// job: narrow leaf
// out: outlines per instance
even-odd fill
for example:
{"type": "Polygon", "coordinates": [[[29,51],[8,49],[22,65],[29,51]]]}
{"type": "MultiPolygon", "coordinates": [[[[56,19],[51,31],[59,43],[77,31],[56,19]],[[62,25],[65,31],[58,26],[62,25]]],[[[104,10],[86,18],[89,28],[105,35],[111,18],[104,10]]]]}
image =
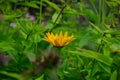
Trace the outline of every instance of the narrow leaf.
{"type": "Polygon", "coordinates": [[[71,53],[82,56],[90,58],[92,58],[105,64],[109,66],[112,64],[112,58],[110,58],[110,57],[103,54],[100,54],[100,53],[88,50],[82,50],[81,48],[82,52],[76,51],[70,51],[71,53]]]}
{"type": "Polygon", "coordinates": [[[101,29],[97,26],[91,22],[89,22],[91,26],[95,28],[98,32],[102,33],[101,29]]]}
{"type": "Polygon", "coordinates": [[[36,80],[43,80],[44,75],[41,75],[41,76],[35,79],[36,80]]]}
{"type": "Polygon", "coordinates": [[[115,70],[112,74],[110,80],[117,80],[117,71],[115,70]]]}
{"type": "Polygon", "coordinates": [[[0,73],[11,77],[14,78],[15,78],[19,80],[23,80],[22,76],[19,75],[19,74],[7,72],[5,71],[0,71],[0,73]]]}

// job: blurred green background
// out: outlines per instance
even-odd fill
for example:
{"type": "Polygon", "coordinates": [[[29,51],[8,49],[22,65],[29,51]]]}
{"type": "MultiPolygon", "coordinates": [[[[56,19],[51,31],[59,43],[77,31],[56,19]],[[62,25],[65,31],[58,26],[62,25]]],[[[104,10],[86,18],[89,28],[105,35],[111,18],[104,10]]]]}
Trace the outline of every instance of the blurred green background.
{"type": "Polygon", "coordinates": [[[0,80],[120,80],[120,0],[0,0],[0,80]],[[61,30],[63,33],[68,32],[69,36],[73,34],[76,39],[65,46],[61,48],[55,47],[51,44],[43,40],[47,32],[51,32],[57,35],[61,30]]]}

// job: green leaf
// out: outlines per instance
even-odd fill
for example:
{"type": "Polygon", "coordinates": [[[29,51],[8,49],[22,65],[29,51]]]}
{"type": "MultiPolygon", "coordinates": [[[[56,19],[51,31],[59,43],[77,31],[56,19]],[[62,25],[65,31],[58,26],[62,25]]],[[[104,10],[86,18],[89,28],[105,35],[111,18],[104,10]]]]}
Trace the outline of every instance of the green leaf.
{"type": "Polygon", "coordinates": [[[56,12],[56,13],[53,14],[53,16],[52,16],[52,21],[53,21],[53,23],[56,21],[56,23],[59,23],[62,17],[61,13],[59,17],[59,13],[56,12]],[[56,20],[57,20],[57,21],[56,20]]]}
{"type": "Polygon", "coordinates": [[[100,67],[106,71],[106,72],[110,74],[111,72],[111,71],[110,67],[104,64],[100,63],[98,63],[100,67]]]}
{"type": "Polygon", "coordinates": [[[41,75],[41,76],[35,79],[36,80],[44,80],[43,77],[44,79],[44,74],[41,75]]]}
{"type": "Polygon", "coordinates": [[[120,35],[120,30],[115,30],[111,29],[109,30],[105,30],[104,33],[109,34],[116,35],[120,35]]]}
{"type": "Polygon", "coordinates": [[[45,2],[58,11],[60,11],[60,9],[55,3],[51,2],[48,0],[43,0],[43,2],[45,2]]]}
{"type": "Polygon", "coordinates": [[[112,74],[110,80],[117,80],[117,71],[115,70],[112,74]]]}
{"type": "Polygon", "coordinates": [[[118,4],[116,2],[112,1],[106,1],[107,5],[112,8],[114,8],[118,6],[118,4]]]}
{"type": "Polygon", "coordinates": [[[100,28],[91,22],[89,22],[91,26],[95,28],[98,32],[103,33],[100,28]]]}
{"type": "Polygon", "coordinates": [[[27,34],[21,30],[20,32],[23,38],[26,39],[27,38],[27,34]]]}
{"type": "Polygon", "coordinates": [[[46,30],[46,26],[36,25],[34,26],[36,26],[35,29],[38,33],[39,31],[39,34],[45,32],[46,30]]]}
{"type": "Polygon", "coordinates": [[[32,39],[30,40],[36,43],[41,41],[41,38],[39,34],[36,33],[34,34],[30,37],[32,39]]]}
{"type": "Polygon", "coordinates": [[[21,75],[14,73],[4,71],[0,71],[0,73],[11,77],[14,78],[18,79],[19,80],[24,80],[21,75]]]}
{"type": "Polygon", "coordinates": [[[96,14],[93,10],[89,9],[84,9],[83,12],[84,12],[83,15],[85,15],[91,22],[91,20],[97,22],[99,21],[99,17],[98,14],[96,14]]]}
{"type": "Polygon", "coordinates": [[[6,20],[10,20],[16,17],[15,15],[2,15],[5,21],[6,20]]]}
{"type": "Polygon", "coordinates": [[[13,52],[15,52],[15,50],[12,46],[13,44],[12,43],[4,42],[0,42],[0,51],[13,52]]]}
{"type": "Polygon", "coordinates": [[[74,9],[70,8],[72,7],[67,6],[64,11],[65,14],[70,15],[79,15],[81,13],[79,13],[74,9]]]}
{"type": "Polygon", "coordinates": [[[103,54],[107,56],[110,56],[110,49],[109,51],[108,46],[104,46],[103,49],[103,54]]]}
{"type": "Polygon", "coordinates": [[[101,54],[100,53],[88,50],[80,49],[82,52],[76,51],[70,51],[71,53],[82,56],[95,59],[96,60],[105,64],[109,66],[112,64],[112,58],[109,57],[105,55],[101,54]]]}
{"type": "Polygon", "coordinates": [[[32,2],[23,2],[25,3],[22,2],[17,4],[26,6],[36,8],[38,9],[39,7],[36,3],[35,1],[30,1],[32,2]]]}
{"type": "Polygon", "coordinates": [[[86,36],[83,36],[79,43],[79,47],[82,47],[87,44],[90,39],[91,36],[90,36],[88,32],[87,34],[84,35],[86,36]]]}

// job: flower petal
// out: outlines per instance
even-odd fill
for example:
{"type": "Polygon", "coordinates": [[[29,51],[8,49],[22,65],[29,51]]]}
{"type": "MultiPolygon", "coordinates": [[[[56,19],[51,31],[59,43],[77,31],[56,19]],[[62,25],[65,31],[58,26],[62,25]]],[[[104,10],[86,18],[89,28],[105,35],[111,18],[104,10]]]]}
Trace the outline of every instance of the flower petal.
{"type": "Polygon", "coordinates": [[[73,35],[69,37],[68,36],[68,32],[65,32],[65,34],[62,33],[62,31],[58,34],[54,35],[54,34],[49,32],[47,33],[46,34],[47,37],[46,37],[42,39],[54,45],[55,46],[60,47],[64,46],[68,44],[73,40],[75,39],[73,35]]]}

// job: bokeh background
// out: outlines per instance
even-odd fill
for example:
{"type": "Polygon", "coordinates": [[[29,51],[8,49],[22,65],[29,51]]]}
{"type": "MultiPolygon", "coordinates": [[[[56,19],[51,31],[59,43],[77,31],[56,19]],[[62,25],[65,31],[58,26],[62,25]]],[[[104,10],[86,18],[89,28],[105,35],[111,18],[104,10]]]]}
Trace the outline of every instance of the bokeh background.
{"type": "Polygon", "coordinates": [[[0,0],[0,80],[120,80],[120,0],[0,0]],[[62,47],[56,47],[42,39],[46,36],[46,32],[50,32],[54,34],[58,34],[61,30],[63,33],[68,32],[68,36],[74,35],[75,39],[67,45],[62,47]]]}

